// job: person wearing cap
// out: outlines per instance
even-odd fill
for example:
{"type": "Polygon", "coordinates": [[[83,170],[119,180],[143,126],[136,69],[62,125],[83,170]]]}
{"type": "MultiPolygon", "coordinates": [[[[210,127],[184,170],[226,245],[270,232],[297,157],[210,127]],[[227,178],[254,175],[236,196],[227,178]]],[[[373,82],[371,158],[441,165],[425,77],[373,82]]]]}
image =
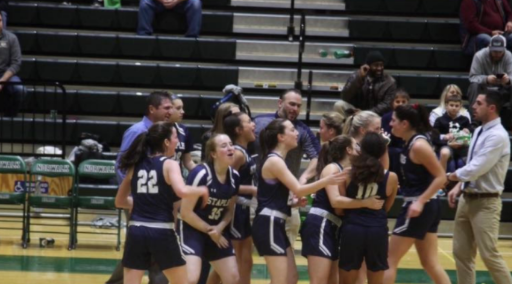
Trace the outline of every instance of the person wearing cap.
{"type": "Polygon", "coordinates": [[[391,111],[391,103],[397,88],[395,79],[390,75],[384,72],[385,59],[379,51],[370,51],[367,55],[365,64],[364,64],[348,78],[346,83],[341,93],[341,99],[351,104],[356,108],[363,110],[370,110],[382,116],[384,114],[391,111]]]}
{"type": "Polygon", "coordinates": [[[508,1],[502,0],[462,0],[460,8],[460,34],[463,52],[468,55],[472,55],[478,51],[488,46],[492,36],[499,35],[504,35],[508,41],[509,50],[512,50],[512,11],[508,1]]]}
{"type": "MultiPolygon", "coordinates": [[[[497,35],[492,37],[489,46],[477,52],[474,56],[471,67],[469,77],[470,85],[467,93],[470,105],[474,103],[478,94],[478,89],[480,84],[484,84],[499,91],[506,103],[510,101],[512,70],[512,53],[506,49],[507,43],[506,39],[502,35],[497,35]]],[[[510,129],[511,120],[510,117],[510,105],[505,103],[504,109],[502,112],[502,122],[507,129],[510,129]]]]}

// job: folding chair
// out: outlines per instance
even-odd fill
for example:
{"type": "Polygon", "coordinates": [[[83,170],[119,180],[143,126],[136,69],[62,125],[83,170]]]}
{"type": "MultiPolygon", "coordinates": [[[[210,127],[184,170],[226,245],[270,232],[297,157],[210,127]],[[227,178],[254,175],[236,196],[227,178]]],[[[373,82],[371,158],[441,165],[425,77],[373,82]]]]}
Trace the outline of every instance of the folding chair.
{"type": "Polygon", "coordinates": [[[117,190],[118,185],[108,185],[108,180],[115,178],[115,161],[109,160],[101,160],[89,159],[79,164],[74,196],[76,201],[73,226],[74,228],[74,238],[73,249],[76,248],[77,240],[77,234],[92,234],[113,235],[117,235],[116,251],[119,251],[121,242],[121,210],[115,207],[115,197],[95,196],[91,196],[83,194],[84,191],[92,192],[107,191],[115,193],[117,190]],[[117,216],[118,220],[116,228],[116,233],[109,233],[94,231],[84,231],[78,232],[78,214],[80,209],[91,210],[110,210],[115,212],[113,215],[117,216]],[[106,181],[107,185],[87,184],[81,181],[85,179],[90,179],[106,181]]]}
{"type": "MultiPolygon", "coordinates": [[[[0,183],[0,212],[2,219],[0,219],[0,223],[7,223],[4,227],[0,227],[3,230],[19,230],[19,228],[9,225],[15,222],[21,222],[21,240],[25,241],[26,227],[26,193],[27,183],[26,166],[23,160],[18,156],[14,156],[0,155],[0,175],[7,178],[0,183]],[[21,211],[21,221],[19,214],[15,214],[16,211],[21,211]]],[[[26,247],[26,243],[23,242],[21,246],[26,247]]]]}
{"type": "MultiPolygon", "coordinates": [[[[54,159],[39,159],[34,162],[31,168],[29,180],[32,184],[36,184],[34,192],[28,191],[28,197],[27,220],[27,232],[25,236],[25,243],[30,243],[30,233],[40,233],[69,234],[68,250],[72,250],[73,238],[73,228],[72,224],[74,211],[73,208],[73,188],[75,184],[75,168],[72,163],[66,160],[54,159]],[[61,218],[69,221],[69,232],[67,233],[60,231],[36,231],[31,229],[32,218],[37,218],[46,218],[51,219],[61,218]],[[41,177],[59,178],[66,177],[71,178],[71,183],[68,189],[64,180],[60,184],[60,189],[64,186],[64,190],[58,193],[59,182],[55,179],[47,183],[47,193],[39,184],[43,182],[41,177]],[[32,212],[32,208],[50,209],[52,211],[57,211],[52,209],[63,210],[67,211],[64,214],[55,212],[42,213],[38,212],[32,212]]],[[[49,226],[58,227],[63,225],[54,223],[38,223],[37,226],[49,226]]]]}

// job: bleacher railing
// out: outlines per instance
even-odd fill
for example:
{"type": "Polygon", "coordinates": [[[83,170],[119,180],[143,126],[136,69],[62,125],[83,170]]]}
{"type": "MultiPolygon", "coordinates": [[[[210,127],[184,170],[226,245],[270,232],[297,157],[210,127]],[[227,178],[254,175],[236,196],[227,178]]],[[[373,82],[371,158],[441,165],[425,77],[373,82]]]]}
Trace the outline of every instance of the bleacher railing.
{"type": "MultiPolygon", "coordinates": [[[[47,157],[64,158],[67,133],[67,128],[66,124],[67,118],[66,90],[64,86],[59,83],[50,83],[25,81],[21,83],[0,83],[3,87],[10,86],[21,86],[23,89],[23,99],[18,113],[14,115],[8,113],[5,105],[0,108],[0,154],[25,156],[26,157],[47,157]]],[[[0,96],[5,96],[4,92],[0,92],[0,96]]]]}

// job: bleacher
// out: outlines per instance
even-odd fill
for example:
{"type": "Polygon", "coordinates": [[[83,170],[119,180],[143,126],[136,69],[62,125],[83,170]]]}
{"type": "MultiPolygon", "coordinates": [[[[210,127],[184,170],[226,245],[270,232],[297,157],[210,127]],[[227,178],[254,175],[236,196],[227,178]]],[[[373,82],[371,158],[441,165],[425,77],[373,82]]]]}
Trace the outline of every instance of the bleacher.
{"type": "MultiPolygon", "coordinates": [[[[458,0],[296,0],[293,20],[295,33],[291,43],[287,33],[290,17],[290,0],[216,0],[203,2],[203,20],[201,37],[194,39],[182,37],[186,26],[183,15],[167,12],[157,16],[154,36],[135,36],[137,20],[138,0],[124,0],[120,9],[98,8],[83,0],[73,1],[73,5],[65,5],[56,0],[23,1],[10,1],[8,28],[18,36],[23,52],[22,80],[31,81],[59,82],[66,86],[67,128],[65,140],[68,145],[75,145],[81,132],[98,133],[110,146],[119,147],[124,130],[142,115],[143,94],[155,89],[166,89],[183,95],[185,110],[185,120],[196,142],[211,125],[208,119],[211,105],[221,97],[221,89],[228,84],[236,84],[243,87],[254,114],[275,111],[277,95],[285,89],[293,87],[297,76],[298,39],[301,12],[306,15],[306,37],[301,78],[306,87],[309,70],[313,71],[311,115],[310,125],[317,128],[319,114],[332,109],[348,76],[364,62],[367,53],[371,50],[380,50],[386,59],[386,71],[396,77],[398,85],[409,91],[414,101],[424,103],[431,107],[438,105],[441,90],[448,84],[456,84],[465,92],[469,84],[467,77],[472,59],[461,54],[459,39],[458,0]],[[349,52],[353,56],[337,59],[332,56],[334,50],[349,52]],[[319,55],[320,49],[330,51],[326,58],[319,55]]],[[[36,104],[39,113],[46,113],[56,108],[39,88],[28,88],[27,100],[36,104]]],[[[17,118],[13,121],[1,120],[2,127],[20,127],[24,122],[26,128],[43,129],[44,120],[36,118],[25,122],[17,118]]],[[[512,221],[511,205],[503,209],[503,221],[512,221]]],[[[48,138],[39,130],[28,139],[43,141],[48,138]]],[[[506,182],[508,192],[512,192],[512,169],[506,182]]],[[[18,142],[14,134],[2,136],[2,140],[18,142]]]]}

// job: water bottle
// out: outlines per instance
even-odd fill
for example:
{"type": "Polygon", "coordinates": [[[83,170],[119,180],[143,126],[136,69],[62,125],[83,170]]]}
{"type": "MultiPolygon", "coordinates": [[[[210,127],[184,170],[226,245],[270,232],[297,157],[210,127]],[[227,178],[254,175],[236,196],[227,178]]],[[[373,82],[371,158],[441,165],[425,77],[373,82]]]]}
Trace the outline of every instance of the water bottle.
{"type": "Polygon", "coordinates": [[[348,58],[352,57],[352,52],[347,50],[334,50],[333,54],[336,59],[348,58]]]}
{"type": "Polygon", "coordinates": [[[324,49],[320,49],[319,48],[318,53],[321,58],[326,58],[328,55],[328,51],[324,49]]]}

